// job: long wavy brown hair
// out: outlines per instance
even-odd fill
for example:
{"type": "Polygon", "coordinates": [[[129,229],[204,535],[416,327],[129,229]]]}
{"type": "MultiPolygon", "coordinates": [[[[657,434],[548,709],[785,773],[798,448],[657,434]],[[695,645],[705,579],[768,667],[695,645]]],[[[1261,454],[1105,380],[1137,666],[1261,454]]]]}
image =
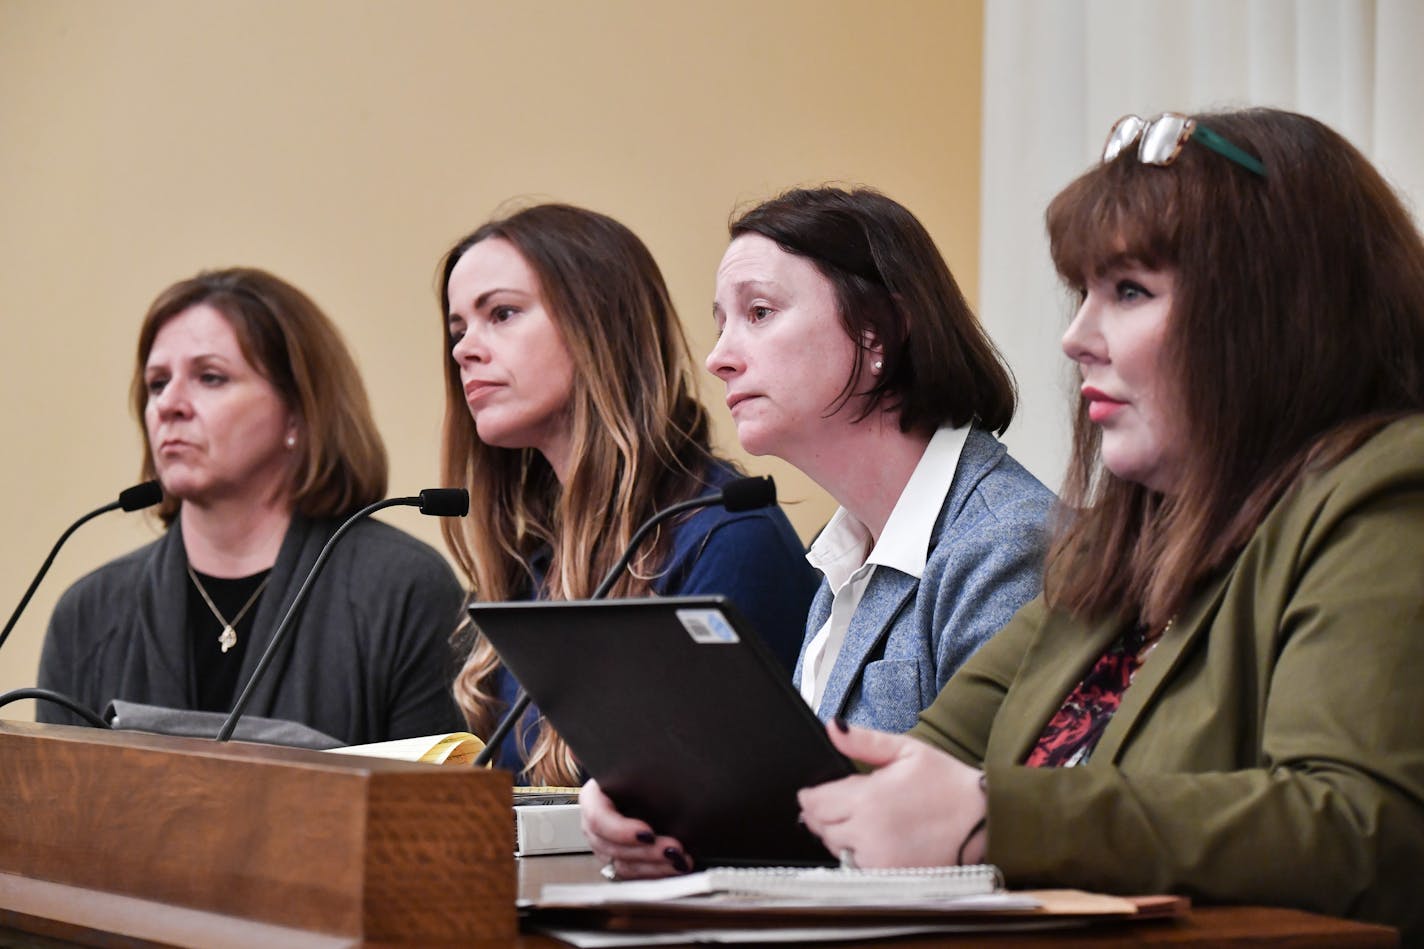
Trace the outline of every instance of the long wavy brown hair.
{"type": "Polygon", "coordinates": [[[1167,496],[1113,476],[1100,464],[1100,432],[1079,403],[1064,499],[1071,515],[1060,525],[1050,551],[1045,587],[1049,604],[1080,616],[1118,616],[1160,629],[1204,581],[1231,560],[1302,473],[1332,465],[1394,418],[1424,410],[1424,240],[1397,196],[1370,163],[1345,139],[1316,120],[1289,112],[1261,109],[1195,116],[1198,121],[1261,159],[1266,175],[1258,176],[1196,142],[1189,142],[1170,166],[1141,165],[1133,148],[1081,176],[1054,199],[1046,214],[1053,258],[1061,278],[1080,295],[1087,279],[1124,260],[1177,273],[1163,359],[1189,450],[1177,491],[1167,496]]]}
{"type": "MultiPolygon", "coordinates": [[[[616,561],[639,525],[661,507],[702,493],[710,459],[708,418],[696,396],[690,350],[661,273],[647,247],[626,227],[605,215],[563,204],[541,204],[489,222],[456,243],[442,260],[439,282],[446,388],[442,466],[445,484],[469,488],[471,516],[442,522],[443,535],[476,600],[497,601],[536,596],[551,599],[587,599],[616,561]],[[543,300],[574,365],[574,387],[568,410],[572,435],[571,466],[562,486],[544,457],[533,449],[504,449],[481,443],[468,408],[447,333],[450,276],[459,259],[478,242],[498,238],[513,244],[535,273],[543,300]],[[531,560],[543,551],[550,556],[542,584],[537,590],[531,560]]],[[[470,650],[455,683],[455,695],[474,731],[488,735],[502,710],[491,679],[500,662],[491,645],[465,624],[456,633],[457,648],[470,650]]],[[[524,772],[536,784],[569,785],[580,780],[579,768],[567,745],[546,722],[530,752],[524,772]]],[[[612,596],[645,596],[669,554],[669,533],[662,530],[610,590],[612,596]]]]}

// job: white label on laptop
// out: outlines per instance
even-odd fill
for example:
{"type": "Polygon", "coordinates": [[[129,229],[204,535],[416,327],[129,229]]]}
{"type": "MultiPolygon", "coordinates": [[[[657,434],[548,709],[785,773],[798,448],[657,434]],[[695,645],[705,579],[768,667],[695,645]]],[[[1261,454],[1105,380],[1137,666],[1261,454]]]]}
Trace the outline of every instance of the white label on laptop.
{"type": "Polygon", "coordinates": [[[715,609],[681,609],[676,611],[676,615],[690,636],[695,642],[703,644],[735,643],[740,641],[735,631],[722,613],[715,609]]]}

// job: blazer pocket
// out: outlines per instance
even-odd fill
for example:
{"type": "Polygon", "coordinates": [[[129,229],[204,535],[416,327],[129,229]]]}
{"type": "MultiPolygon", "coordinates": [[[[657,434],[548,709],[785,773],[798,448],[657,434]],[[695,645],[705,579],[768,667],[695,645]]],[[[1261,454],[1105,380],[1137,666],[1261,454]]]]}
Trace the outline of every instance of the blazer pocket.
{"type": "Polygon", "coordinates": [[[925,707],[926,700],[921,691],[921,663],[915,659],[883,659],[866,664],[862,677],[862,698],[875,728],[886,732],[898,733],[906,731],[916,724],[919,712],[925,707]]]}

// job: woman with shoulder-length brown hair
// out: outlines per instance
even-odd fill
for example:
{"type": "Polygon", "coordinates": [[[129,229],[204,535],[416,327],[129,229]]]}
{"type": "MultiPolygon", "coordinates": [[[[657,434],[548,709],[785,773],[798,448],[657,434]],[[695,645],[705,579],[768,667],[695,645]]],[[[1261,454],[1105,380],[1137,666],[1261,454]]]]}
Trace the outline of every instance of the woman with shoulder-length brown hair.
{"type": "MultiPolygon", "coordinates": [[[[716,280],[712,315],[720,335],[704,366],[722,381],[740,442],[748,452],[780,456],[814,480],[841,505],[807,553],[824,578],[812,604],[795,677],[799,693],[824,722],[838,718],[885,731],[906,731],[956,670],[1023,605],[1039,595],[1053,496],[994,436],[1008,429],[1017,404],[1011,374],[966,300],[927,230],[905,206],[873,189],[822,187],[788,190],[735,216],[716,280]]],[[[620,813],[595,779],[584,785],[580,799],[584,833],[610,875],[645,876],[687,869],[680,841],[656,835],[660,828],[620,813]]]]}
{"type": "MultiPolygon", "coordinates": [[[[663,507],[719,489],[738,474],[709,450],[707,414],[696,398],[687,343],[660,271],[645,245],[629,229],[606,215],[567,205],[543,203],[490,221],[456,243],[443,259],[440,275],[441,315],[451,356],[445,362],[447,400],[443,454],[445,483],[469,488],[472,514],[465,522],[443,524],[446,541],[478,600],[587,598],[618,559],[640,524],[663,507]]],[[[815,581],[795,534],[779,508],[733,513],[714,506],[693,513],[656,532],[611,589],[611,596],[722,594],[732,599],[788,670],[794,663],[815,581]]],[[[494,760],[526,782],[571,786],[582,776],[564,740],[531,708],[494,760]]],[[[454,691],[474,731],[487,735],[519,691],[487,641],[457,634],[469,654],[454,691]]]]}
{"type": "Polygon", "coordinates": [[[1179,892],[1205,902],[1282,905],[1400,925],[1407,944],[1424,936],[1418,880],[1424,861],[1424,738],[1415,709],[1424,648],[1424,239],[1381,175],[1341,136],[1306,116],[1264,109],[1193,116],[1126,117],[1114,127],[1101,164],[1068,186],[1048,207],[1048,230],[1057,271],[1082,301],[1062,343],[1082,378],[1067,499],[1076,513],[1060,527],[1047,564],[1045,598],[1026,608],[967,663],[906,737],[832,726],[832,741],[875,771],[801,792],[804,820],[829,848],[870,866],[992,861],[1014,885],[1068,886],[1122,893],[1179,892]]]}
{"type": "MultiPolygon", "coordinates": [[[[228,324],[245,359],[265,377],[289,405],[293,415],[291,455],[290,502],[295,512],[314,518],[338,517],[386,496],[388,465],[384,444],[374,423],[362,379],[337,329],[310,298],[298,288],[258,269],[235,268],[205,273],[167,288],[152,304],[141,325],[137,347],[139,364],[131,383],[130,400],[135,417],[143,419],[156,386],[146,365],[159,332],[173,319],[201,303],[215,309],[228,324]],[[302,430],[319,433],[319,437],[297,438],[302,430]]],[[[142,476],[145,480],[160,477],[154,454],[153,433],[145,425],[142,476]]],[[[182,501],[169,492],[157,510],[165,525],[173,522],[182,501]]]]}
{"type": "MultiPolygon", "coordinates": [[[[140,328],[132,400],[144,439],[143,476],[161,480],[166,495],[158,513],[168,529],[161,539],[84,577],[61,598],[51,621],[41,660],[40,683],[100,711],[114,699],[178,709],[228,712],[324,545],[345,517],[386,494],[387,460],[356,365],[331,320],[299,289],[260,269],[236,268],[202,273],[168,288],[155,299],[140,328]]],[[[459,586],[438,552],[388,525],[365,520],[334,550],[291,636],[247,710],[253,715],[298,722],[348,744],[451,731],[460,721],[445,689],[450,665],[443,638],[460,604],[459,586]]],[[[42,720],[70,721],[69,715],[41,706],[42,720]]]]}

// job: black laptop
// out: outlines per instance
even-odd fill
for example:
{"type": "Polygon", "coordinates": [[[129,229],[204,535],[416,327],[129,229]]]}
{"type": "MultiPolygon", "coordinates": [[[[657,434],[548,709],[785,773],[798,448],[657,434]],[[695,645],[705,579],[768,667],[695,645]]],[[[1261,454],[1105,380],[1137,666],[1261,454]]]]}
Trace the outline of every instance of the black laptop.
{"type": "Polygon", "coordinates": [[[490,641],[504,663],[622,813],[647,821],[658,832],[676,837],[700,865],[829,863],[831,858],[818,839],[798,822],[797,789],[852,774],[853,765],[832,746],[823,728],[759,638],[724,597],[689,597],[624,600],[479,604],[470,607],[471,620],[490,641]]]}

